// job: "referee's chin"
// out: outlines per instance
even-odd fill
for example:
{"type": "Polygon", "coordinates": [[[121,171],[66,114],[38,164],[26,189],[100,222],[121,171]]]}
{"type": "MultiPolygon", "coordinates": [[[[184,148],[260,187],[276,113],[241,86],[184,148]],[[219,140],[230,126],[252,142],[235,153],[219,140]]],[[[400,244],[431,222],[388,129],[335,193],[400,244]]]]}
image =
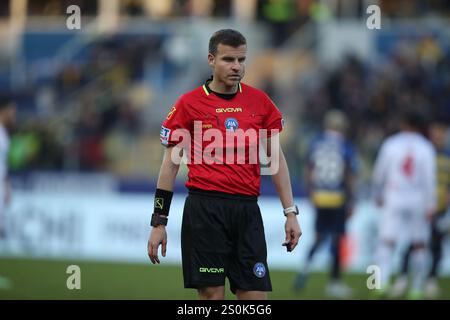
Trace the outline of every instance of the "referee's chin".
{"type": "Polygon", "coordinates": [[[240,83],[241,79],[241,78],[232,79],[228,78],[225,82],[226,86],[229,87],[234,87],[238,85],[240,83]]]}

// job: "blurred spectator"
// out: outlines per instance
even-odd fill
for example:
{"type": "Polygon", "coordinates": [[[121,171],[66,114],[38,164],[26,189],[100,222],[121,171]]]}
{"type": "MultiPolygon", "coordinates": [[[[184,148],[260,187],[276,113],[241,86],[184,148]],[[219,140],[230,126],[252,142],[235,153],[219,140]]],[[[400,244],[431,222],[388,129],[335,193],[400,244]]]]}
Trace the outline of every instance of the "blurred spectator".
{"type": "Polygon", "coordinates": [[[76,65],[72,64],[68,64],[63,68],[57,77],[56,82],[57,93],[63,96],[72,93],[82,85],[82,77],[81,70],[76,65]]]}
{"type": "Polygon", "coordinates": [[[9,15],[10,9],[10,2],[8,1],[4,1],[0,2],[0,17],[7,17],[9,15]]]}
{"type": "Polygon", "coordinates": [[[391,18],[408,17],[416,17],[428,15],[446,14],[448,16],[450,13],[450,3],[445,0],[428,1],[414,0],[399,0],[395,1],[385,0],[379,0],[379,2],[382,12],[391,18]]]}
{"type": "MultiPolygon", "coordinates": [[[[98,1],[86,0],[27,0],[27,11],[28,15],[33,16],[66,16],[66,8],[71,5],[75,5],[79,6],[83,15],[96,15],[98,8],[98,1]]],[[[2,1],[3,3],[8,1],[2,1]]]]}
{"type": "Polygon", "coordinates": [[[213,16],[216,17],[230,17],[231,15],[231,7],[232,1],[230,0],[215,0],[214,3],[214,7],[212,11],[213,16]]]}
{"type": "Polygon", "coordinates": [[[9,156],[9,165],[12,172],[19,172],[31,170],[58,170],[62,168],[64,160],[63,148],[56,139],[57,132],[54,128],[50,121],[42,123],[34,120],[30,120],[23,123],[16,129],[11,138],[11,144],[9,156]]]}
{"type": "Polygon", "coordinates": [[[27,169],[31,169],[35,168],[38,156],[40,146],[39,139],[36,128],[30,128],[26,125],[22,125],[20,130],[16,131],[12,137],[11,142],[10,154],[9,156],[10,168],[12,172],[21,171],[27,169]]]}
{"type": "Polygon", "coordinates": [[[271,29],[272,45],[275,47],[280,47],[292,33],[294,28],[293,24],[297,16],[297,12],[295,2],[294,0],[263,0],[258,2],[258,9],[260,18],[264,21],[268,23],[271,29]]]}
{"type": "Polygon", "coordinates": [[[92,105],[84,105],[82,109],[82,113],[78,123],[75,125],[75,153],[78,157],[79,164],[79,169],[85,171],[100,171],[104,168],[103,137],[101,133],[100,119],[99,115],[92,105]]]}
{"type": "Polygon", "coordinates": [[[121,0],[122,10],[126,15],[131,16],[141,16],[144,14],[143,5],[143,1],[141,0],[121,0]]]}

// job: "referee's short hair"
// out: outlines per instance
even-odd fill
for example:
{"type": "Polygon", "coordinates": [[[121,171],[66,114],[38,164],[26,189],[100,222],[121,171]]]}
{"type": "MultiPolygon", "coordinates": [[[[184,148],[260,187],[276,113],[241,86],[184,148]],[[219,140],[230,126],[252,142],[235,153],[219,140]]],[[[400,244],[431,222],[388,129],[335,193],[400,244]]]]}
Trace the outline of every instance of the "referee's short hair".
{"type": "Polygon", "coordinates": [[[246,45],[246,38],[239,32],[235,30],[231,29],[222,29],[214,33],[210,39],[209,44],[209,53],[213,55],[217,54],[217,49],[219,44],[227,45],[236,48],[241,45],[246,45]]]}

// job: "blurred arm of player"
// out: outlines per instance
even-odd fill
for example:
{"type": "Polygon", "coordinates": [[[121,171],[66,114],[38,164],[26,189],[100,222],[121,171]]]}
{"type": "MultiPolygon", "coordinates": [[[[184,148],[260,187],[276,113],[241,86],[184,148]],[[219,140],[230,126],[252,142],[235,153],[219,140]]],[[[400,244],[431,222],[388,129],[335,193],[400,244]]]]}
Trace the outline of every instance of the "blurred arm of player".
{"type": "Polygon", "coordinates": [[[4,184],[5,191],[4,196],[4,203],[5,207],[8,207],[10,205],[12,197],[11,185],[9,180],[10,179],[6,178],[4,184]]]}
{"type": "MultiPolygon", "coordinates": [[[[287,163],[280,145],[279,147],[279,159],[276,159],[276,155],[270,161],[279,161],[278,171],[273,173],[271,176],[273,182],[281,201],[283,208],[294,206],[291,183],[287,163]]],[[[288,251],[293,251],[297,245],[302,232],[296,216],[294,213],[288,213],[285,224],[285,232],[286,236],[285,241],[282,245],[287,247],[288,251]]],[[[271,147],[271,140],[270,137],[267,141],[268,147],[266,151],[268,157],[273,157],[270,153],[271,147]]]]}
{"type": "MultiPolygon", "coordinates": [[[[175,179],[179,169],[179,164],[175,164],[172,160],[173,159],[172,154],[174,152],[178,152],[181,154],[182,151],[177,147],[167,147],[165,151],[161,166],[157,184],[157,188],[169,191],[172,191],[174,187],[175,179]]],[[[149,238],[148,243],[148,254],[150,259],[153,264],[158,263],[159,265],[160,261],[158,255],[158,248],[162,244],[161,253],[164,258],[166,255],[167,237],[166,228],[163,224],[156,227],[152,227],[149,238]]]]}
{"type": "Polygon", "coordinates": [[[378,207],[382,207],[384,203],[383,194],[383,190],[388,168],[389,162],[388,154],[386,144],[383,144],[375,162],[372,179],[373,183],[373,193],[375,202],[378,207]]]}
{"type": "Polygon", "coordinates": [[[350,170],[346,170],[346,187],[348,198],[346,206],[346,218],[348,219],[353,215],[355,204],[355,191],[356,177],[354,173],[350,170]]]}
{"type": "Polygon", "coordinates": [[[306,174],[305,185],[307,197],[310,199],[312,199],[313,194],[313,165],[310,163],[308,163],[306,170],[306,174]]]}
{"type": "Polygon", "coordinates": [[[449,186],[446,192],[446,194],[445,201],[447,209],[449,206],[450,208],[450,186],[449,186]]]}
{"type": "Polygon", "coordinates": [[[431,221],[435,218],[437,211],[437,179],[436,174],[437,176],[437,165],[436,163],[437,161],[435,149],[431,148],[427,159],[428,165],[426,165],[425,174],[424,185],[425,183],[427,209],[426,216],[429,221],[431,221]]]}

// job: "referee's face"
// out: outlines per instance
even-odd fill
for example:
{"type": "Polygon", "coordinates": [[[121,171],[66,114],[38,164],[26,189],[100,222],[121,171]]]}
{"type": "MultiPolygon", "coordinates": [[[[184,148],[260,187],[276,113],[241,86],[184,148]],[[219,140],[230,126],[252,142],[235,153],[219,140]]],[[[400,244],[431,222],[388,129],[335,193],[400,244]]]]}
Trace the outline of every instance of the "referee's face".
{"type": "Polygon", "coordinates": [[[236,87],[243,77],[245,73],[245,62],[247,49],[246,45],[241,45],[236,48],[228,45],[218,44],[216,55],[208,54],[208,64],[212,67],[214,78],[227,87],[236,87]]]}

